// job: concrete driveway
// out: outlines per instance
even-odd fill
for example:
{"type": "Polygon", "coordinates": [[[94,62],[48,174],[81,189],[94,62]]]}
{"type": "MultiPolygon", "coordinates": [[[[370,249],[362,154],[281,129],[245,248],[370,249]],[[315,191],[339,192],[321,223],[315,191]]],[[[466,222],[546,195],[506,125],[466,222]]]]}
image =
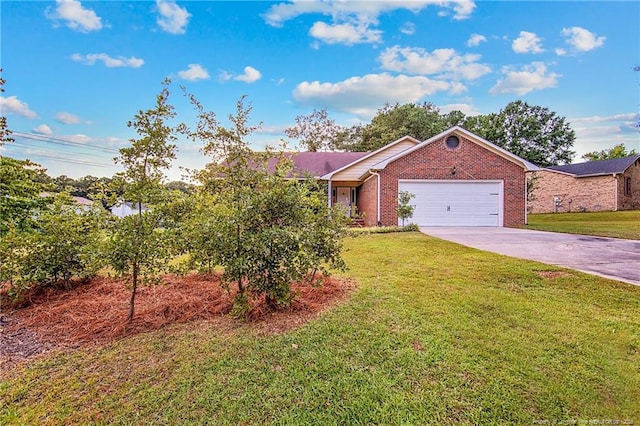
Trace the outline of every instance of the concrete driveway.
{"type": "Polygon", "coordinates": [[[633,284],[640,285],[640,241],[608,238],[498,227],[422,227],[421,231],[425,234],[464,245],[513,257],[538,261],[549,264],[557,265],[633,284]]]}

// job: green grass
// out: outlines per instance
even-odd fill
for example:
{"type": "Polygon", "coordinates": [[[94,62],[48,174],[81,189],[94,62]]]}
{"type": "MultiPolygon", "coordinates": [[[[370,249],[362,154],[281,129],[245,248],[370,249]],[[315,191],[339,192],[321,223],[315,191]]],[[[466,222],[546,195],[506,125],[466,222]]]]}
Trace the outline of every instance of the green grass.
{"type": "Polygon", "coordinates": [[[527,228],[531,229],[557,232],[599,236],[606,237],[640,240],[640,210],[631,210],[629,211],[605,212],[575,213],[535,214],[528,215],[528,224],[527,228]]]}
{"type": "Polygon", "coordinates": [[[518,260],[468,248],[416,233],[366,235],[348,240],[345,258],[359,286],[350,299],[300,328],[281,335],[266,336],[250,326],[227,322],[202,322],[132,337],[105,347],[52,355],[12,374],[0,383],[0,424],[339,424],[528,424],[543,419],[554,425],[569,421],[640,420],[640,287],[538,263],[518,260]],[[539,271],[560,271],[555,278],[546,278],[539,271]]]}

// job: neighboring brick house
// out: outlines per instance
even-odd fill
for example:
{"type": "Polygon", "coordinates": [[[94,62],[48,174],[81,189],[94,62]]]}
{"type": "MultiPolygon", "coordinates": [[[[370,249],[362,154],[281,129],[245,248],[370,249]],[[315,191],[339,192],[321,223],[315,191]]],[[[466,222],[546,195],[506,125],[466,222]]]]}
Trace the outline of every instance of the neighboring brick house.
{"type": "Polygon", "coordinates": [[[530,203],[530,213],[601,211],[610,211],[640,209],[640,154],[621,158],[548,167],[535,173],[535,184],[530,203]]]}
{"type": "MultiPolygon", "coordinates": [[[[319,177],[328,182],[328,192],[331,204],[345,204],[351,215],[363,217],[366,226],[395,225],[399,223],[396,211],[399,191],[408,191],[416,196],[410,203],[416,206],[413,218],[409,221],[422,226],[518,226],[526,223],[526,173],[540,169],[536,166],[460,127],[454,127],[422,142],[410,137],[404,137],[319,177]]],[[[300,153],[301,159],[309,160],[308,153],[300,153]]],[[[320,161],[325,153],[315,153],[320,161]]],[[[293,156],[294,163],[299,170],[297,157],[293,156]]]]}

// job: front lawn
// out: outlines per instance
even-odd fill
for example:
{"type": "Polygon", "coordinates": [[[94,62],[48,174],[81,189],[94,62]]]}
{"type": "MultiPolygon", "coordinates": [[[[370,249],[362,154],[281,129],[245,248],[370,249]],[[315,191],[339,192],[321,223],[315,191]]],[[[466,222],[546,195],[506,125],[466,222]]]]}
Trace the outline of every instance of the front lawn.
{"type": "Polygon", "coordinates": [[[606,212],[570,213],[532,214],[528,215],[528,224],[527,228],[537,230],[568,233],[607,237],[640,240],[640,210],[632,210],[628,211],[606,212]]]}
{"type": "Polygon", "coordinates": [[[101,348],[86,348],[48,356],[14,372],[8,372],[0,385],[0,424],[266,424],[518,424],[602,421],[640,422],[640,287],[534,262],[518,260],[469,248],[415,233],[366,235],[348,240],[345,258],[359,286],[350,299],[300,328],[280,334],[266,334],[255,327],[225,320],[185,324],[125,339],[101,348]]]}

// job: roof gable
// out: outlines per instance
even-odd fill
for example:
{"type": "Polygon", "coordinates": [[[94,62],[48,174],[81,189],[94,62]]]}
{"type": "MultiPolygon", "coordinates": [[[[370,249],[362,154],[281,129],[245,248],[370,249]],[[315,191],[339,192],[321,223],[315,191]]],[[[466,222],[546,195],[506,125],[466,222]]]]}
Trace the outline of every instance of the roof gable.
{"type": "MultiPolygon", "coordinates": [[[[397,150],[403,151],[407,149],[405,145],[416,145],[420,143],[420,141],[410,136],[405,136],[384,146],[373,152],[365,152],[363,156],[355,161],[322,176],[323,179],[330,180],[337,174],[347,170],[347,169],[359,167],[368,170],[372,164],[375,164],[380,161],[377,157],[384,156],[385,151],[389,151],[389,157],[394,155],[399,151],[397,150]]],[[[358,177],[363,174],[358,170],[356,173],[358,177]]]]}
{"type": "Polygon", "coordinates": [[[604,175],[617,174],[621,174],[635,162],[640,159],[640,154],[626,157],[571,164],[548,167],[544,169],[573,175],[579,177],[604,175]]]}
{"type": "Polygon", "coordinates": [[[473,142],[502,157],[520,166],[526,171],[534,171],[539,170],[539,167],[528,161],[474,134],[459,126],[455,126],[436,135],[420,143],[413,147],[377,163],[372,169],[377,170],[382,170],[390,163],[423,147],[429,144],[440,140],[446,136],[454,133],[460,135],[473,142]]]}

